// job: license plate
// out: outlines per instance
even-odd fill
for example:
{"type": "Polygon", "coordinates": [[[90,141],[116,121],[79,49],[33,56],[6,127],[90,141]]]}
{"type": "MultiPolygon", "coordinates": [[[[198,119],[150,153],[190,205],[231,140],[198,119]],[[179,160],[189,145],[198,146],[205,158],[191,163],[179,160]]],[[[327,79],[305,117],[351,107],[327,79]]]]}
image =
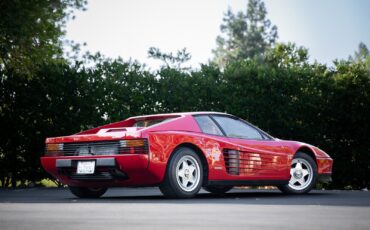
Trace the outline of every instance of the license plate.
{"type": "Polygon", "coordinates": [[[95,170],[95,161],[78,161],[77,166],[77,174],[93,174],[95,170]]]}

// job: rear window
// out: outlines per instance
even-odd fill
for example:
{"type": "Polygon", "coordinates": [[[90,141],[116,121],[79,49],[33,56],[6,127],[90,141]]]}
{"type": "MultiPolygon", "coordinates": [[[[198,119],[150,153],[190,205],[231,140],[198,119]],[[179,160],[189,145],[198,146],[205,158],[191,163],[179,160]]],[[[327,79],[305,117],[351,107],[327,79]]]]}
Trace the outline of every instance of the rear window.
{"type": "Polygon", "coordinates": [[[209,116],[203,115],[205,116],[196,116],[194,117],[203,133],[215,135],[223,135],[221,131],[218,127],[209,116]]]}
{"type": "Polygon", "coordinates": [[[134,127],[147,127],[157,124],[174,119],[174,117],[170,117],[172,118],[157,118],[156,120],[156,118],[140,120],[135,122],[133,126],[134,127]]]}

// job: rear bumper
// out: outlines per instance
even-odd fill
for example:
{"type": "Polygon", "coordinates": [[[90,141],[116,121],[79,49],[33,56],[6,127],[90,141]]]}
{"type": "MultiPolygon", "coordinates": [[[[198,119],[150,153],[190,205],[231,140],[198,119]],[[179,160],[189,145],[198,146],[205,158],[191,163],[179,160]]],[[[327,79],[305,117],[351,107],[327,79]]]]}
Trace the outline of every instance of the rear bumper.
{"type": "Polygon", "coordinates": [[[76,174],[77,168],[77,164],[79,160],[63,159],[56,159],[56,167],[59,175],[66,176],[72,180],[85,181],[105,181],[120,180],[124,180],[128,179],[127,174],[122,171],[118,166],[114,158],[99,158],[94,160],[95,162],[95,170],[94,174],[76,174]]]}
{"type": "Polygon", "coordinates": [[[140,154],[129,154],[125,155],[103,156],[89,156],[57,157],[42,157],[41,160],[42,165],[47,172],[64,184],[74,186],[86,187],[93,186],[105,187],[124,186],[145,186],[156,185],[160,183],[160,179],[155,176],[149,169],[148,166],[149,162],[148,155],[140,154]],[[95,170],[94,174],[77,174],[77,165],[78,161],[95,161],[95,170]]]}

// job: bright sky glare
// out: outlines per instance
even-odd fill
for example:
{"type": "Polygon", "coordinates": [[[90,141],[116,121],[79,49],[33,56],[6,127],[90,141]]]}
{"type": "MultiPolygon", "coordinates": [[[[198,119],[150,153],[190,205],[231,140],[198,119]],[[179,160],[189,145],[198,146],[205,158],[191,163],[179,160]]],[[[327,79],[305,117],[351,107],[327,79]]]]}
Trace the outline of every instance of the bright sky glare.
{"type": "MultiPolygon", "coordinates": [[[[76,13],[76,19],[67,23],[67,39],[80,43],[87,43],[85,50],[92,52],[100,51],[105,56],[115,58],[119,56],[126,60],[130,58],[138,60],[152,68],[157,68],[160,62],[146,58],[148,49],[152,46],[157,47],[166,52],[174,52],[185,47],[193,55],[189,65],[199,68],[199,63],[206,63],[213,56],[211,51],[216,47],[215,39],[220,33],[220,26],[224,12],[230,7],[235,12],[241,10],[245,11],[248,0],[95,0],[88,0],[87,11],[76,13]]],[[[361,41],[365,43],[370,49],[370,1],[360,0],[265,0],[269,20],[278,27],[279,41],[286,42],[290,41],[308,48],[311,59],[330,65],[335,58],[343,59],[354,53],[361,41]]]]}

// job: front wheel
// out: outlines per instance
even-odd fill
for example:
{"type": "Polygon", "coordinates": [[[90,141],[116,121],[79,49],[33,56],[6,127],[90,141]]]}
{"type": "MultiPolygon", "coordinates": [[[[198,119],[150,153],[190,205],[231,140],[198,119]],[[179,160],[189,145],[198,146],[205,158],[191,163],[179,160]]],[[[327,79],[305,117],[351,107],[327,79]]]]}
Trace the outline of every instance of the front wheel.
{"type": "Polygon", "coordinates": [[[311,157],[306,154],[302,152],[298,152],[294,157],[291,164],[290,175],[291,176],[288,185],[278,186],[278,187],[282,192],[292,194],[303,194],[309,192],[313,188],[316,183],[317,177],[317,166],[315,162],[311,157]]]}
{"type": "Polygon", "coordinates": [[[97,188],[79,187],[73,187],[69,186],[70,191],[76,196],[80,198],[98,198],[102,196],[107,190],[107,188],[97,188]]]}
{"type": "Polygon", "coordinates": [[[199,157],[191,148],[181,147],[174,152],[173,155],[168,163],[166,172],[165,177],[163,183],[159,187],[161,191],[166,197],[177,198],[190,198],[195,196],[199,191],[202,185],[203,179],[203,167],[201,161],[199,157]]]}

